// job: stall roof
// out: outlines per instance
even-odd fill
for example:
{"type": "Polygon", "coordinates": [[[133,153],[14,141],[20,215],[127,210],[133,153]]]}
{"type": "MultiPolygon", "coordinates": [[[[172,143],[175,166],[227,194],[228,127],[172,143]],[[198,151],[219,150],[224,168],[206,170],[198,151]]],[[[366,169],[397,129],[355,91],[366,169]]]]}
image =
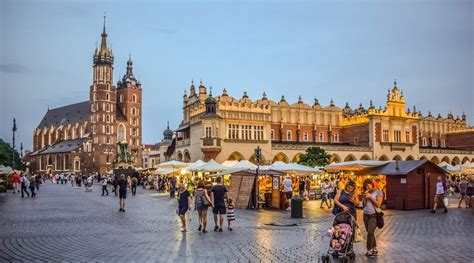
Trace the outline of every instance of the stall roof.
{"type": "Polygon", "coordinates": [[[188,170],[190,170],[190,171],[209,172],[218,172],[229,169],[229,167],[224,166],[220,164],[213,160],[210,160],[210,161],[203,165],[198,166],[188,170]]]}
{"type": "Polygon", "coordinates": [[[380,167],[378,167],[373,170],[368,172],[370,174],[394,175],[403,175],[407,174],[420,167],[424,165],[430,165],[434,168],[442,173],[447,173],[443,169],[433,163],[426,160],[413,160],[411,161],[392,161],[380,167]]]}
{"type": "Polygon", "coordinates": [[[361,170],[369,168],[373,168],[384,165],[390,162],[391,161],[385,161],[365,160],[356,160],[358,161],[353,161],[337,163],[333,163],[325,166],[325,169],[328,170],[334,171],[334,170],[338,171],[347,170],[361,170]]]}

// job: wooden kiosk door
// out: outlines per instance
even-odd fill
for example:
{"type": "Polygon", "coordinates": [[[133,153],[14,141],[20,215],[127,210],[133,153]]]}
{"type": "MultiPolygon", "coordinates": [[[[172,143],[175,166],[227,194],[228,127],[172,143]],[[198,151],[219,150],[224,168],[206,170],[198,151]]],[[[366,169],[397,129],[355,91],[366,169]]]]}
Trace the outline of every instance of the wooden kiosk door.
{"type": "Polygon", "coordinates": [[[280,209],[280,195],[281,181],[280,176],[272,176],[272,198],[271,207],[273,208],[280,209]]]}

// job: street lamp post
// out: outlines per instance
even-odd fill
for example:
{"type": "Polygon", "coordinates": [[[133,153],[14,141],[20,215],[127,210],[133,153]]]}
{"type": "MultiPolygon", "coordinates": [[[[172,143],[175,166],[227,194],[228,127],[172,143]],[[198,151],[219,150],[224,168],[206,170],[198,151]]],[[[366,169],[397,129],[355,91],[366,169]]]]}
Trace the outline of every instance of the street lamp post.
{"type": "Polygon", "coordinates": [[[12,158],[13,160],[12,167],[14,171],[16,169],[15,154],[15,133],[17,130],[16,121],[14,117],[13,121],[13,125],[12,130],[13,134],[12,149],[12,158]]]}

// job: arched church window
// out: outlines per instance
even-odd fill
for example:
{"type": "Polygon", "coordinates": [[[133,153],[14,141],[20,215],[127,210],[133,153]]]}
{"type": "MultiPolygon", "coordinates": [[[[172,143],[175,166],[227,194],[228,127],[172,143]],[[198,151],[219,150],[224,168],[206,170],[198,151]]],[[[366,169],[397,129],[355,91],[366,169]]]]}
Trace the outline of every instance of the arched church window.
{"type": "Polygon", "coordinates": [[[135,103],[137,102],[137,98],[135,94],[133,94],[132,97],[132,102],[135,103]]]}
{"type": "Polygon", "coordinates": [[[118,128],[117,137],[117,142],[121,142],[125,140],[126,140],[125,130],[125,126],[123,124],[119,124],[118,128]]]}

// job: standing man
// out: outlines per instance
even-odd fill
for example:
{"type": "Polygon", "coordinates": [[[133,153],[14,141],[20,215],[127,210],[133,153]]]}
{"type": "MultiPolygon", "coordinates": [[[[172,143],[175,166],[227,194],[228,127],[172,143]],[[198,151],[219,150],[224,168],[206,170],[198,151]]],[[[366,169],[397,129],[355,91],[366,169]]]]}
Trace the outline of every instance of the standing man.
{"type": "Polygon", "coordinates": [[[137,177],[133,177],[131,180],[131,187],[132,195],[135,196],[136,194],[137,187],[138,183],[138,181],[137,177]]]}
{"type": "Polygon", "coordinates": [[[306,176],[305,183],[305,188],[306,194],[308,198],[309,201],[309,196],[311,188],[311,181],[309,176],[306,176]]]}
{"type": "Polygon", "coordinates": [[[128,185],[127,180],[124,174],[121,174],[119,181],[118,179],[119,195],[119,204],[120,208],[119,211],[121,212],[125,212],[125,202],[127,191],[127,187],[128,185]]]}
{"type": "Polygon", "coordinates": [[[292,181],[290,176],[288,174],[285,179],[283,181],[283,185],[286,196],[288,200],[289,204],[288,208],[285,210],[290,210],[292,194],[293,192],[292,185],[292,181]]]}
{"type": "Polygon", "coordinates": [[[325,178],[323,183],[321,185],[321,201],[320,208],[323,208],[324,203],[329,208],[331,208],[328,201],[328,193],[330,186],[329,179],[327,178],[325,178]]]}
{"type": "MultiPolygon", "coordinates": [[[[444,202],[443,201],[443,200],[447,193],[447,186],[446,181],[443,181],[441,176],[438,176],[437,178],[436,189],[436,193],[434,199],[434,207],[432,211],[431,209],[431,213],[436,213],[436,210],[438,201],[444,202]]],[[[448,212],[447,207],[445,204],[445,208],[443,213],[447,213],[448,212]]]]}
{"type": "Polygon", "coordinates": [[[224,215],[226,215],[227,211],[226,210],[225,198],[227,197],[227,194],[228,190],[227,189],[223,184],[221,175],[216,178],[216,183],[211,189],[211,199],[213,206],[213,210],[215,226],[214,231],[218,231],[221,232],[223,231],[224,215]]]}
{"type": "Polygon", "coordinates": [[[31,197],[35,197],[36,195],[35,190],[37,186],[37,182],[34,176],[31,176],[30,181],[29,179],[30,184],[29,182],[29,186],[31,193],[31,197]]]}
{"type": "Polygon", "coordinates": [[[28,183],[28,179],[23,173],[20,179],[22,199],[24,197],[24,193],[25,191],[28,196],[29,197],[30,195],[27,189],[29,182],[28,183]]]}
{"type": "Polygon", "coordinates": [[[108,197],[109,192],[108,194],[107,185],[107,178],[104,176],[102,179],[102,196],[104,196],[105,192],[108,197]]]}
{"type": "Polygon", "coordinates": [[[20,180],[20,176],[15,172],[13,175],[12,179],[13,187],[13,193],[14,193],[18,191],[18,193],[20,192],[19,187],[20,180]]]}
{"type": "Polygon", "coordinates": [[[336,192],[336,186],[333,181],[333,179],[329,179],[328,184],[329,182],[329,187],[327,191],[328,193],[329,207],[332,207],[333,205],[333,200],[335,196],[336,192]]]}

